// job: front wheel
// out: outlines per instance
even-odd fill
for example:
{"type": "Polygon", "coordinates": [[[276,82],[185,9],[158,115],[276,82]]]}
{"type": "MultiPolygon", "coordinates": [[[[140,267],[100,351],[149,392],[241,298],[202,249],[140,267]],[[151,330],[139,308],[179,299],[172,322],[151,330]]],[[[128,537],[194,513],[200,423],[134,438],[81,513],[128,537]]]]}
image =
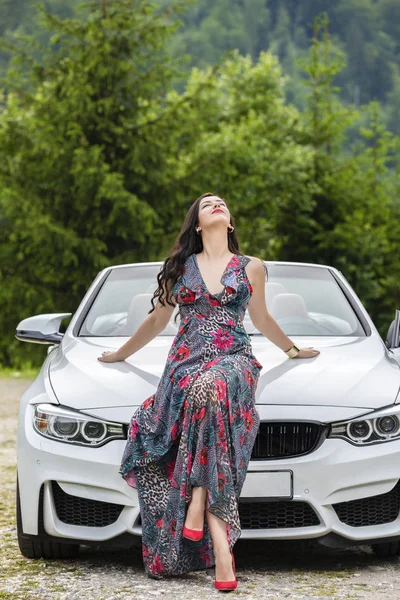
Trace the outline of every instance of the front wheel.
{"type": "MultiPolygon", "coordinates": [[[[21,511],[20,497],[18,480],[17,476],[16,495],[16,509],[17,531],[18,544],[21,554],[27,558],[34,559],[38,559],[42,558],[49,559],[64,559],[75,558],[79,551],[79,544],[73,543],[64,543],[56,542],[50,539],[46,539],[46,535],[32,535],[23,533],[21,511]]],[[[39,511],[44,509],[39,503],[39,511]]]]}
{"type": "Polygon", "coordinates": [[[396,557],[400,555],[400,544],[399,540],[394,542],[390,542],[377,544],[373,544],[371,547],[374,552],[379,558],[384,559],[390,559],[396,557]]]}

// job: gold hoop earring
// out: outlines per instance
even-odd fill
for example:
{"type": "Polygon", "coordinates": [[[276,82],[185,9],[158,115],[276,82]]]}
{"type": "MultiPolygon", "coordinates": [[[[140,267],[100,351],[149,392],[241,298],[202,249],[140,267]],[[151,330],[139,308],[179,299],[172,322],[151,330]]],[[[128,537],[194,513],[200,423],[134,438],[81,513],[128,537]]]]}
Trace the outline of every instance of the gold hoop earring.
{"type": "Polygon", "coordinates": [[[231,233],[234,231],[234,227],[231,225],[229,225],[228,228],[228,232],[231,233]]]}

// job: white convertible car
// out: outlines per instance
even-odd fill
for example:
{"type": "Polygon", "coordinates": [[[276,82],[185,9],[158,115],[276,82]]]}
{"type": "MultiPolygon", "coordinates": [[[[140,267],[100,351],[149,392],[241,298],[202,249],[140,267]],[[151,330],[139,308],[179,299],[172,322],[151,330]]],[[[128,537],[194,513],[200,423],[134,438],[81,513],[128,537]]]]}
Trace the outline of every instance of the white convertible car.
{"type": "MultiPolygon", "coordinates": [[[[314,346],[322,351],[315,360],[291,359],[255,329],[246,313],[245,324],[255,355],[263,366],[255,398],[261,421],[240,500],[242,539],[294,539],[317,538],[320,543],[333,547],[370,544],[379,556],[400,555],[400,356],[399,341],[400,313],[397,309],[384,342],[361,302],[340,271],[328,265],[265,261],[270,275],[266,287],[267,308],[288,336],[299,346],[314,346]]],[[[165,331],[124,362],[104,363],[97,360],[103,350],[118,349],[146,318],[161,262],[113,266],[99,272],[62,335],[59,324],[72,313],[43,314],[25,319],[17,325],[16,336],[19,340],[51,345],[39,375],[21,397],[18,437],[17,517],[19,546],[23,555],[30,558],[59,558],[75,556],[80,545],[140,546],[141,519],[136,488],[129,487],[118,471],[127,436],[127,426],[135,410],[156,388],[180,320],[174,325],[175,310],[165,331]]]]}

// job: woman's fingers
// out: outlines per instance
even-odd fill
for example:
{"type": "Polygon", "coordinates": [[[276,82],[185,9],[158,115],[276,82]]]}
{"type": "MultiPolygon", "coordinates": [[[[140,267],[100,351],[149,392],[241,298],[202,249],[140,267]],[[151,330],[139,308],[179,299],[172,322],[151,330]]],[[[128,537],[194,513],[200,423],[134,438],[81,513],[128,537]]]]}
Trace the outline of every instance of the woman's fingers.
{"type": "Polygon", "coordinates": [[[297,354],[295,358],[312,358],[318,356],[320,353],[320,351],[315,349],[312,347],[307,347],[305,348],[301,348],[299,353],[297,354]]]}
{"type": "Polygon", "coordinates": [[[104,362],[115,362],[116,360],[114,354],[115,356],[115,353],[111,351],[104,351],[102,354],[102,356],[98,357],[98,360],[104,362]]]}

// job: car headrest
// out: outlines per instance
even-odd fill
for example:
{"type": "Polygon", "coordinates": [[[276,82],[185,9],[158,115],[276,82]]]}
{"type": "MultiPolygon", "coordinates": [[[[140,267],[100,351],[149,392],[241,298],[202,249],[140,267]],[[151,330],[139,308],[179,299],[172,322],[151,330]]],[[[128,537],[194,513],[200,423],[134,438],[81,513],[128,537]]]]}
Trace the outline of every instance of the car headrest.
{"type": "Polygon", "coordinates": [[[133,296],[128,309],[127,320],[122,330],[119,331],[119,335],[133,335],[148,315],[149,310],[152,308],[151,303],[152,293],[140,293],[133,296]]]}
{"type": "MultiPolygon", "coordinates": [[[[133,335],[146,318],[150,309],[152,308],[151,303],[151,298],[153,297],[153,293],[138,293],[131,300],[128,311],[126,324],[114,335],[123,336],[129,336],[133,335]]],[[[162,332],[166,335],[174,335],[177,333],[179,325],[179,319],[176,324],[172,322],[179,309],[178,304],[172,313],[170,321],[162,332]]],[[[156,306],[158,299],[156,298],[154,302],[156,306]]]]}
{"type": "Polygon", "coordinates": [[[153,294],[158,287],[158,284],[156,280],[155,282],[151,283],[146,290],[146,293],[151,293],[153,296],[153,294]]]}
{"type": "Polygon", "coordinates": [[[274,319],[281,319],[287,317],[301,317],[308,318],[308,313],[304,299],[301,295],[294,293],[279,293],[273,297],[269,310],[274,319]]]}
{"type": "Polygon", "coordinates": [[[265,285],[265,290],[266,304],[268,308],[268,310],[270,306],[274,297],[278,294],[286,292],[286,290],[282,283],[269,282],[268,280],[265,285]]]}

